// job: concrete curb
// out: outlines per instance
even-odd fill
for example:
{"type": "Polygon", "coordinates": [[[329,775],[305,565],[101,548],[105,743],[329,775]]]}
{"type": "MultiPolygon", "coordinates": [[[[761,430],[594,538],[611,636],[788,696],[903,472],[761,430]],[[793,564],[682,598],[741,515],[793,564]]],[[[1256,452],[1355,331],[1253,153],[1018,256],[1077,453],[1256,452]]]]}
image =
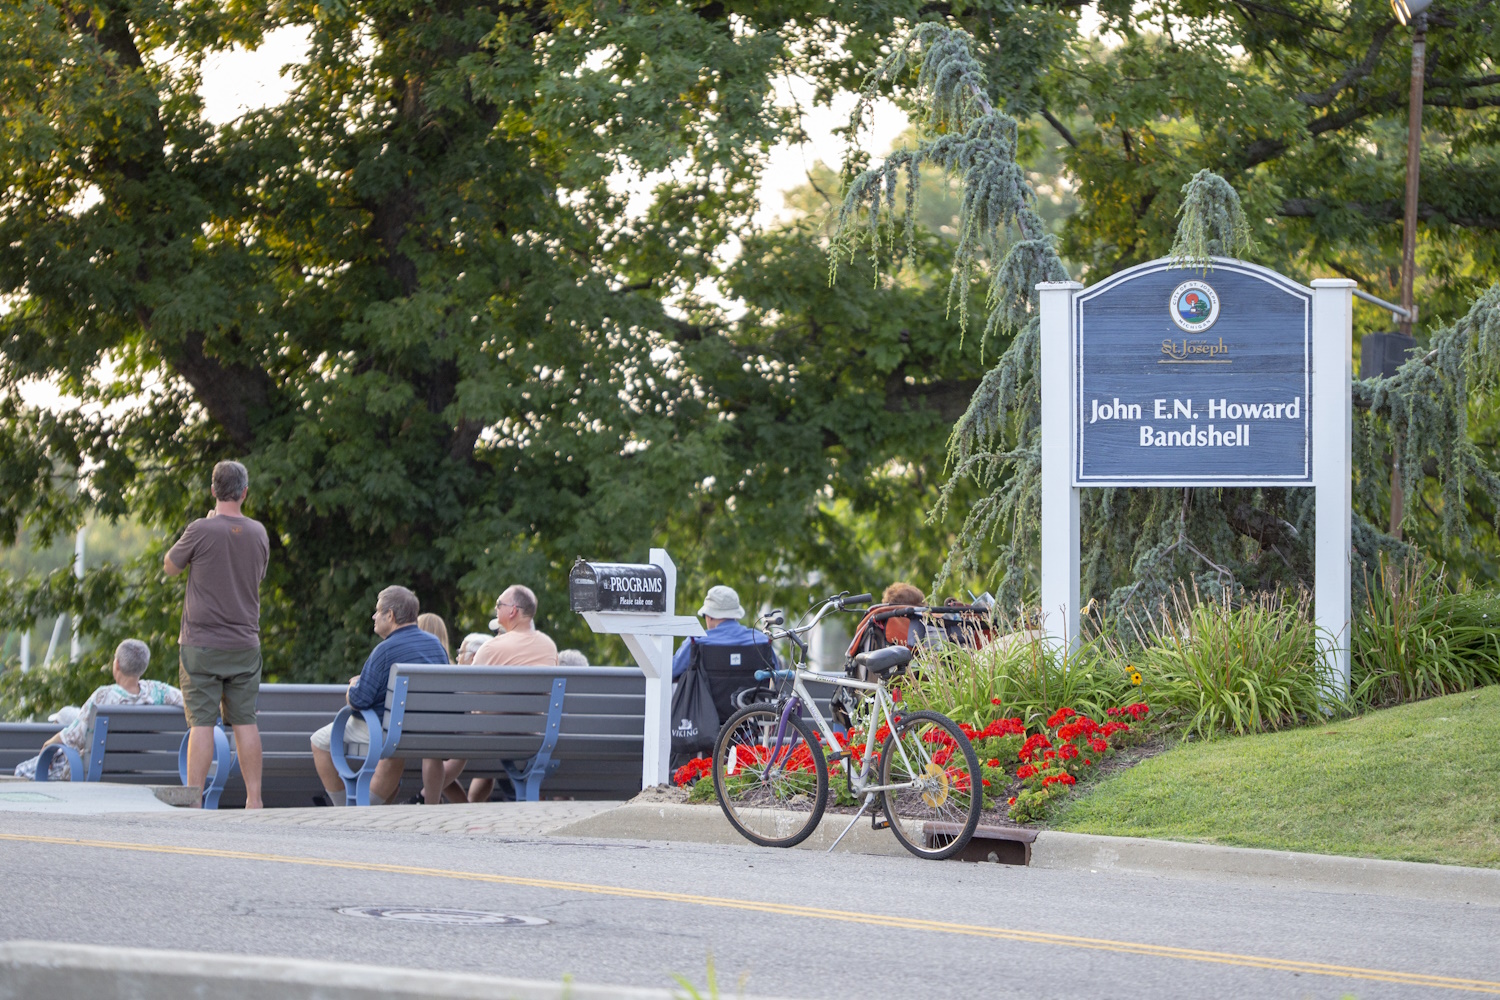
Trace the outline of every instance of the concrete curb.
{"type": "Polygon", "coordinates": [[[153,785],[149,786],[158,800],[175,807],[189,807],[202,800],[202,789],[198,786],[170,786],[153,785]]]}
{"type": "Polygon", "coordinates": [[[1133,872],[1177,877],[1221,879],[1227,877],[1325,887],[1333,891],[1362,892],[1435,901],[1500,906],[1500,870],[1220,846],[1146,839],[1041,831],[1032,845],[1031,866],[1043,869],[1133,872]]]}
{"type": "Polygon", "coordinates": [[[53,997],[87,997],[93,1000],[207,1000],[368,1000],[373,997],[394,1000],[669,1000],[682,994],[666,989],[540,981],[296,959],[24,941],[0,942],[0,1000],[35,1000],[53,997]]]}
{"type": "MultiPolygon", "coordinates": [[[[614,809],[548,831],[548,836],[569,836],[753,846],[728,823],[718,806],[691,805],[675,803],[628,803],[614,809]]],[[[912,857],[888,830],[872,830],[868,817],[862,817],[837,848],[840,853],[912,857]]],[[[850,816],[825,815],[817,829],[799,848],[826,851],[848,824],[850,816]]]]}

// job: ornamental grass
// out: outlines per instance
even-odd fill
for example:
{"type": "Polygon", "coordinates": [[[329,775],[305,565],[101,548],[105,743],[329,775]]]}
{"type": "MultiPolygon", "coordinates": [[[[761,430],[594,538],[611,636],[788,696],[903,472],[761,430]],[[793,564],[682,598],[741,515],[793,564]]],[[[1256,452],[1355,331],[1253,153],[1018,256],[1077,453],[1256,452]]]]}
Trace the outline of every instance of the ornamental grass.
{"type": "Polygon", "coordinates": [[[1143,644],[1133,658],[1152,706],[1171,714],[1182,731],[1201,738],[1279,729],[1323,718],[1335,688],[1317,656],[1317,629],[1311,618],[1309,594],[1258,594],[1234,603],[1227,593],[1219,599],[1206,599],[1180,585],[1157,609],[1135,624],[1143,644]]]}
{"type": "Polygon", "coordinates": [[[1489,592],[1451,591],[1446,571],[1414,557],[1393,565],[1382,555],[1376,572],[1365,576],[1365,599],[1357,611],[1351,642],[1352,701],[1359,707],[1384,707],[1445,695],[1500,681],[1500,598],[1489,592]]]}

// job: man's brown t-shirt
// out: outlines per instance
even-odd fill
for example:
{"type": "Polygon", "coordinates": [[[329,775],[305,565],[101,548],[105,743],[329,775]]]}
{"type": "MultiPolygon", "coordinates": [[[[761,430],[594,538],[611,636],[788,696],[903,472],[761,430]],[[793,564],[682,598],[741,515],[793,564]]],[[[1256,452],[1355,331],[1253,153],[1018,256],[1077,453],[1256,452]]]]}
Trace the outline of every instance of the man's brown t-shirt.
{"type": "Polygon", "coordinates": [[[179,641],[182,645],[228,650],[257,648],[259,644],[259,587],[268,565],[269,549],[267,532],[259,522],[244,516],[220,515],[193,521],[167,555],[174,566],[190,569],[179,641]]]}

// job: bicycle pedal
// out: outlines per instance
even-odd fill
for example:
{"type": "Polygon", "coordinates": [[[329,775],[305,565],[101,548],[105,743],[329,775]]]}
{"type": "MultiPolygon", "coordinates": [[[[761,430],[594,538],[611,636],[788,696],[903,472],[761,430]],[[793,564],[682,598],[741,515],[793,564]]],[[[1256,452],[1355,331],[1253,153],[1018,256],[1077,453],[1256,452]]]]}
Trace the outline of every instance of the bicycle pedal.
{"type": "Polygon", "coordinates": [[[882,814],[872,814],[871,818],[873,830],[877,831],[889,829],[891,825],[889,819],[882,814]]]}

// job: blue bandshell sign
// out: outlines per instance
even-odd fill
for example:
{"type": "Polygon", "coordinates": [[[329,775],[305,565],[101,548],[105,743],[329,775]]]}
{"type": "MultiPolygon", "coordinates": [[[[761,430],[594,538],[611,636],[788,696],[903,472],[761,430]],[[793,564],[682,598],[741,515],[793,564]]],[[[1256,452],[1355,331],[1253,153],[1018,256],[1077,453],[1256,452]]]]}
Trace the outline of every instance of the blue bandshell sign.
{"type": "Polygon", "coordinates": [[[1216,259],[1211,270],[1183,269],[1161,260],[1131,268],[1077,294],[1073,307],[1073,486],[1239,486],[1312,484],[1311,425],[1311,290],[1267,269],[1239,261],[1216,259]]]}

